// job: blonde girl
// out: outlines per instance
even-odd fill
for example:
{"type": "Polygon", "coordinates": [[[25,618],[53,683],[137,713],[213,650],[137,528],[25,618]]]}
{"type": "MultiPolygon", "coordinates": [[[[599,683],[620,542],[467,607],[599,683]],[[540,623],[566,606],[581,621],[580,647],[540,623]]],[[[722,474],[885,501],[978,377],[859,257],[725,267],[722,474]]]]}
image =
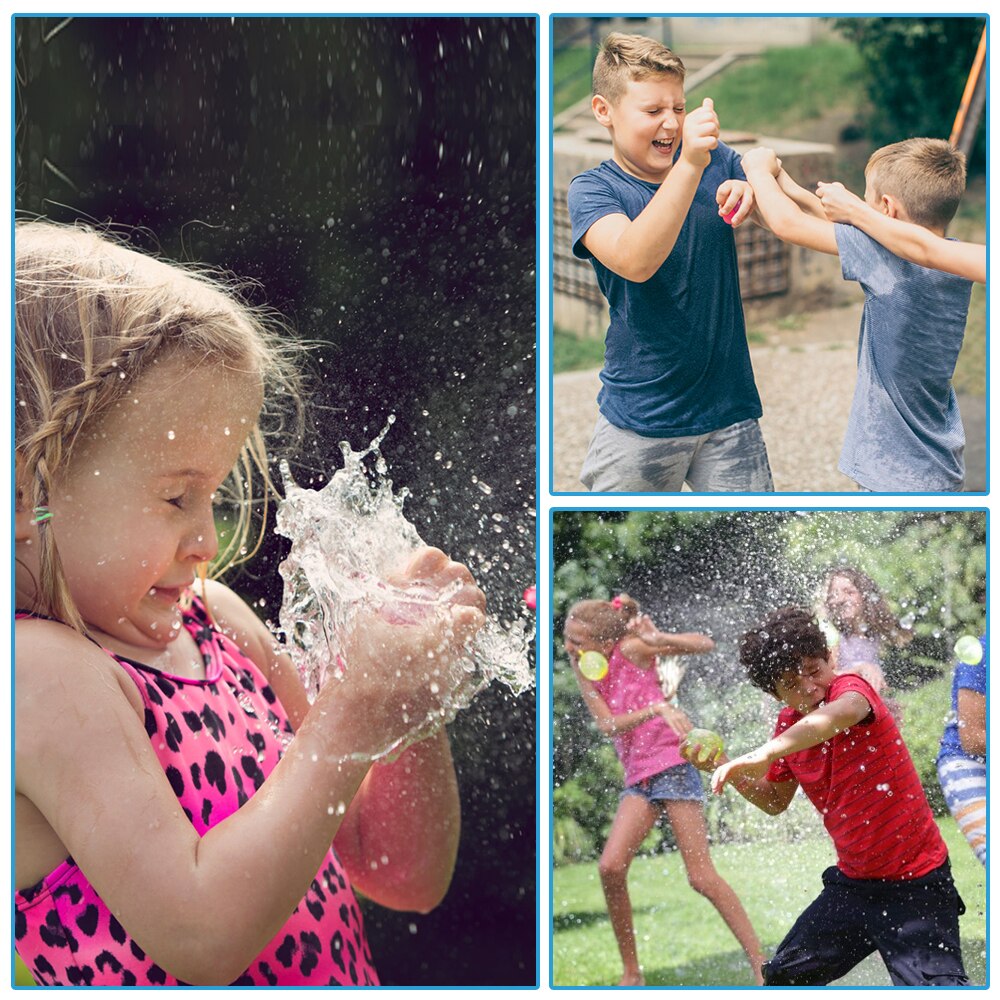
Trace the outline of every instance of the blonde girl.
{"type": "MultiPolygon", "coordinates": [[[[220,582],[193,587],[218,552],[212,504],[225,481],[247,512],[268,465],[258,424],[262,403],[288,385],[286,353],[258,316],[217,284],[133,251],[93,232],[38,222],[16,227],[16,780],[15,935],[17,950],[40,983],[51,985],[352,985],[378,982],[352,885],[387,907],[425,911],[436,905],[449,885],[460,827],[455,775],[444,730],[385,765],[351,759],[357,750],[406,732],[405,716],[439,709],[460,677],[459,654],[483,621],[483,597],[466,570],[435,549],[421,550],[394,582],[455,592],[440,615],[416,625],[394,625],[373,614],[348,637],[346,679],[323,689],[311,707],[290,661],[248,607],[220,582]]],[[[249,545],[243,516],[231,551],[249,545]]]]}
{"type": "Polygon", "coordinates": [[[619,985],[645,985],[637,951],[627,877],[634,856],[660,816],[665,816],[673,831],[691,886],[713,904],[746,953],[756,983],[760,986],[763,957],[758,939],[737,895],[716,870],[710,857],[701,781],[695,768],[681,757],[678,743],[693,726],[683,711],[673,705],[660,687],[656,669],[657,657],[707,653],[715,647],[712,639],[700,633],[661,633],[630,596],[623,594],[610,601],[584,600],[572,605],[564,625],[564,640],[583,699],[601,734],[611,737],[625,772],[625,788],[599,863],[601,882],[624,969],[619,985]],[[586,651],[597,651],[608,659],[608,674],[599,681],[589,681],[579,670],[579,656],[586,651]]]}

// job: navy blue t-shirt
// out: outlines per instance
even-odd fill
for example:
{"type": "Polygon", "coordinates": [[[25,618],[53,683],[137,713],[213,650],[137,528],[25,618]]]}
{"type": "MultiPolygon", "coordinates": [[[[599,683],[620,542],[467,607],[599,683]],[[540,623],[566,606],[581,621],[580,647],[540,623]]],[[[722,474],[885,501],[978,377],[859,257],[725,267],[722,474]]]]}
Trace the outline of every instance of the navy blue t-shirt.
{"type": "Polygon", "coordinates": [[[602,413],[612,425],[655,438],[703,434],[761,415],[761,405],[753,377],[743,315],[733,230],[719,215],[715,191],[727,179],[745,179],[737,153],[720,142],[703,174],[692,204],[671,253],[650,280],[640,283],[623,279],[594,258],[581,241],[591,226],[606,215],[623,214],[634,221],[660,186],[631,176],[610,159],[572,179],[568,196],[574,255],[592,261],[600,288],[611,306],[598,402],[602,413]]]}
{"type": "Polygon", "coordinates": [[[959,491],[964,480],[964,430],[951,381],[964,336],[972,286],[969,280],[902,260],[859,229],[838,223],[835,230],[844,279],[860,282],[866,296],[858,348],[858,376],[839,466],[843,472],[869,491],[959,491]]]}

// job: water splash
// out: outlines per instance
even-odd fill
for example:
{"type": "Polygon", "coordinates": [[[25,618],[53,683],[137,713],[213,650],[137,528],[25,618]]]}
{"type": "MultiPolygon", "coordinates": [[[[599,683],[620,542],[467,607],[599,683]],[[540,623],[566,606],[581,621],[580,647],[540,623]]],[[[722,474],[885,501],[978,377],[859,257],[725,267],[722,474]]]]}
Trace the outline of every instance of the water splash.
{"type": "MultiPolygon", "coordinates": [[[[396,418],[392,417],[364,452],[354,452],[346,441],[339,443],[344,464],[321,490],[304,489],[296,485],[285,462],[280,463],[285,495],[277,510],[277,531],[292,540],[291,551],[278,569],[286,585],[279,615],[280,629],[311,700],[326,683],[341,680],[351,669],[344,652],[344,642],[358,614],[376,614],[393,625],[413,624],[447,607],[453,593],[393,585],[391,578],[425,542],[402,512],[408,489],[394,493],[379,446],[396,418]]],[[[527,650],[534,637],[534,626],[521,618],[507,625],[491,615],[455,668],[462,672],[443,708],[422,718],[407,719],[405,736],[350,756],[366,760],[381,758],[429,735],[471,703],[475,695],[496,679],[517,695],[534,685],[527,650]]]]}

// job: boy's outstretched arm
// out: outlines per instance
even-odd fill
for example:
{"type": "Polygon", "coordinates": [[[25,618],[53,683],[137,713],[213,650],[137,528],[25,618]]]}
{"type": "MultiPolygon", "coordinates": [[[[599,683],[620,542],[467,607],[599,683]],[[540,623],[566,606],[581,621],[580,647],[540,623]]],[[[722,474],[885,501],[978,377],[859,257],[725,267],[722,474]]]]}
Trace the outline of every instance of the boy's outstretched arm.
{"type": "Polygon", "coordinates": [[[830,221],[850,224],[860,229],[898,256],[922,266],[944,271],[984,284],[987,280],[986,245],[948,240],[919,225],[883,214],[846,189],[838,182],[817,184],[817,191],[822,208],[830,221]]]}
{"type": "Polygon", "coordinates": [[[777,176],[778,184],[782,191],[806,213],[820,219],[828,219],[818,196],[797,183],[782,167],[777,176]]]}
{"type": "Polygon", "coordinates": [[[712,791],[720,795],[726,783],[733,783],[742,795],[741,780],[750,779],[758,783],[764,778],[774,761],[789,754],[804,750],[822,743],[866,718],[873,711],[866,697],[855,691],[848,691],[833,701],[814,709],[793,725],[755,750],[718,767],[712,776],[712,791]]]}
{"type": "Polygon", "coordinates": [[[608,268],[627,280],[644,283],[657,271],[672,251],[691,206],[703,173],[711,158],[711,150],[718,146],[719,124],[711,99],[705,99],[702,106],[689,113],[684,122],[681,154],[648,204],[634,220],[617,213],[607,215],[593,223],[581,240],[587,249],[608,268]]]}
{"type": "MultiPolygon", "coordinates": [[[[798,782],[794,780],[772,782],[765,778],[769,766],[764,768],[759,777],[753,777],[747,772],[730,779],[730,784],[749,802],[768,814],[777,815],[784,811],[790,803],[798,786],[798,782]]],[[[680,755],[699,770],[711,772],[731,762],[723,751],[710,754],[703,761],[699,755],[702,748],[697,744],[686,747],[682,745],[680,755]]],[[[736,759],[742,762],[759,751],[755,751],[736,759]]]]}
{"type": "Polygon", "coordinates": [[[781,189],[776,176],[780,168],[773,150],[759,147],[743,155],[742,164],[747,178],[754,190],[758,210],[765,223],[781,240],[837,256],[838,250],[833,224],[807,213],[781,189]]]}

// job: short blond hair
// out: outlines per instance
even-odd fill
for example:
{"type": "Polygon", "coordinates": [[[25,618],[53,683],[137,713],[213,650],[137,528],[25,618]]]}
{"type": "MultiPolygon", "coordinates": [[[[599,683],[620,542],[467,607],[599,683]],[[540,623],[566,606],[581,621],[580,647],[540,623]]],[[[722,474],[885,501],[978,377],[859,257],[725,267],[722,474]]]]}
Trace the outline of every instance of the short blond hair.
{"type": "MultiPolygon", "coordinates": [[[[284,397],[300,416],[300,383],[291,355],[298,349],[276,316],[245,303],[233,281],[160,260],[135,251],[113,236],[81,226],[64,226],[38,221],[18,224],[15,229],[15,436],[17,504],[20,510],[45,509],[55,481],[69,462],[82,432],[104,416],[160,358],[180,356],[217,363],[261,378],[267,397],[284,397]]],[[[237,511],[232,536],[217,561],[216,576],[246,553],[251,527],[250,510],[257,497],[257,481],[265,503],[270,484],[266,449],[260,424],[250,431],[229,481],[237,511]]],[[[67,585],[50,522],[39,522],[39,559],[41,578],[35,581],[35,606],[31,609],[88,632],[67,585]]]]}
{"type": "Polygon", "coordinates": [[[606,36],[601,45],[593,70],[593,94],[602,96],[612,104],[616,104],[624,94],[628,81],[639,81],[658,76],[672,76],[684,83],[685,69],[682,60],[663,44],[645,36],[613,32],[606,36]]]}
{"type": "Polygon", "coordinates": [[[945,140],[928,138],[912,138],[882,147],[872,154],[865,169],[865,174],[877,196],[889,195],[898,200],[904,208],[910,220],[919,225],[945,229],[955,215],[966,185],[966,156],[945,140]]]}

